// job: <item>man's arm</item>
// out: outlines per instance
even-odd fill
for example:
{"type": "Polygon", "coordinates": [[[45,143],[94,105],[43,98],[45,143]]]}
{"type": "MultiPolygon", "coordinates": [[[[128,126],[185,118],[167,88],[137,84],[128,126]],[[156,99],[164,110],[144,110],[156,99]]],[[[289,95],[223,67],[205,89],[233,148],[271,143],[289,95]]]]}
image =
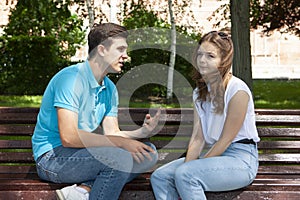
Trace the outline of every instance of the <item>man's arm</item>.
{"type": "Polygon", "coordinates": [[[132,153],[133,158],[138,162],[143,161],[145,155],[151,161],[151,157],[148,152],[154,152],[154,150],[149,146],[145,144],[138,141],[123,137],[115,135],[104,135],[92,133],[82,130],[78,129],[78,114],[72,111],[62,108],[57,108],[58,122],[59,129],[60,135],[61,140],[64,147],[77,148],[93,147],[106,146],[113,146],[122,148],[132,153]]]}
{"type": "Polygon", "coordinates": [[[145,138],[151,136],[153,130],[157,127],[161,112],[160,108],[155,115],[156,116],[151,117],[148,113],[145,118],[144,122],[141,128],[131,131],[120,131],[117,117],[105,117],[103,120],[102,124],[103,130],[105,135],[109,135],[122,136],[122,137],[136,139],[141,138],[145,138]]]}

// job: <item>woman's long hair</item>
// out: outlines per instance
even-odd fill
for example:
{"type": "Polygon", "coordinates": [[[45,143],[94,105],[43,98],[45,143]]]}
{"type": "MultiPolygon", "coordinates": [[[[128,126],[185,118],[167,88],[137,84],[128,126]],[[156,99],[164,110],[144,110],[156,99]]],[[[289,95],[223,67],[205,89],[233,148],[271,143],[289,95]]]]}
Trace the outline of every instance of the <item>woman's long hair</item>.
{"type": "Polygon", "coordinates": [[[192,74],[192,78],[195,82],[198,89],[198,95],[197,100],[200,100],[202,102],[211,100],[213,104],[214,108],[214,112],[219,114],[223,113],[224,107],[224,96],[225,92],[224,82],[226,82],[225,78],[228,77],[228,73],[229,73],[232,65],[233,53],[233,44],[231,39],[229,35],[223,32],[213,31],[206,34],[201,38],[195,51],[193,57],[193,62],[194,68],[192,74]],[[197,51],[199,47],[203,42],[209,42],[216,46],[221,54],[221,59],[220,66],[217,67],[218,71],[214,74],[210,74],[209,77],[203,77],[198,70],[197,61],[197,51]],[[209,85],[211,90],[208,90],[208,86],[205,80],[208,78],[210,79],[209,85]]]}

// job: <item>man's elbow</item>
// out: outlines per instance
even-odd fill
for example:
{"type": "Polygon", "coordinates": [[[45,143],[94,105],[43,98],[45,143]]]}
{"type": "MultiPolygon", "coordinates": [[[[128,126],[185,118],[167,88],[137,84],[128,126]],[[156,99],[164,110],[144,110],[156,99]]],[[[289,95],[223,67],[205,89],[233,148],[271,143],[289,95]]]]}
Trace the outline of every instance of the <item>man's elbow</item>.
{"type": "Polygon", "coordinates": [[[70,148],[75,147],[74,142],[72,140],[64,138],[65,139],[61,139],[62,146],[68,148],[70,148]]]}
{"type": "Polygon", "coordinates": [[[78,147],[78,141],[76,141],[76,137],[68,135],[65,135],[61,134],[61,142],[63,147],[70,148],[78,147]]]}

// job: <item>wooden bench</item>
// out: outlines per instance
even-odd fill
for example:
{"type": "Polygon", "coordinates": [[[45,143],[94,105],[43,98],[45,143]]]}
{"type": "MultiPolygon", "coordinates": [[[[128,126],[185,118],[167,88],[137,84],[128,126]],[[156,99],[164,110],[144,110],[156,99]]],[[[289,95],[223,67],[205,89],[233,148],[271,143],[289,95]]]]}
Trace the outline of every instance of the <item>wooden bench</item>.
{"type": "MultiPolygon", "coordinates": [[[[259,134],[262,141],[258,144],[260,155],[259,161],[260,165],[258,175],[254,181],[250,186],[237,190],[225,192],[208,192],[207,197],[212,200],[221,199],[244,199],[248,200],[265,199],[291,200],[300,198],[300,110],[270,110],[256,109],[257,114],[256,118],[259,134]]],[[[38,108],[0,108],[0,199],[6,200],[16,200],[21,199],[38,200],[36,199],[48,200],[55,199],[55,190],[65,186],[65,184],[57,184],[41,181],[37,175],[31,149],[31,138],[36,121],[37,114],[39,110],[38,108]]],[[[192,129],[192,124],[193,116],[192,109],[171,109],[163,110],[162,114],[161,129],[158,134],[150,138],[150,141],[154,143],[159,150],[159,161],[156,167],[180,157],[185,152],[192,129]]],[[[141,200],[154,199],[149,180],[151,171],[143,174],[125,186],[121,195],[120,200],[141,200]]],[[[144,115],[150,111],[147,109],[131,109],[119,108],[119,121],[121,129],[126,130],[131,130],[137,127],[131,120],[132,118],[137,125],[143,124],[144,115]]]]}

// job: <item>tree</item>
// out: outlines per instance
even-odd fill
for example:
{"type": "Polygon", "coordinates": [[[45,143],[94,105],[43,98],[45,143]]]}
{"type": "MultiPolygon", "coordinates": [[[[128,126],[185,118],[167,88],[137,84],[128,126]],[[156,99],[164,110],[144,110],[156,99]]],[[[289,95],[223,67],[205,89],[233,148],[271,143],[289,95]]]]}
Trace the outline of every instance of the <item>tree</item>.
{"type": "Polygon", "coordinates": [[[86,0],[87,7],[88,13],[89,25],[90,29],[93,25],[94,23],[94,15],[95,17],[94,8],[94,0],[86,0]]]}
{"type": "Polygon", "coordinates": [[[83,30],[83,22],[75,15],[70,12],[68,6],[71,1],[51,0],[23,0],[18,2],[16,6],[11,12],[8,25],[4,29],[5,35],[0,38],[0,51],[3,56],[0,60],[0,86],[0,93],[11,94],[42,94],[47,84],[54,74],[62,68],[70,64],[72,57],[83,42],[85,38],[85,34],[83,30]],[[23,84],[14,84],[21,81],[23,84]]]}
{"type": "Polygon", "coordinates": [[[84,31],[82,30],[83,26],[83,22],[75,15],[71,13],[68,7],[69,3],[70,2],[66,2],[58,0],[23,0],[18,2],[15,8],[11,12],[8,25],[5,27],[4,31],[6,36],[18,36],[22,35],[31,36],[52,36],[56,38],[59,42],[60,46],[58,54],[59,55],[66,59],[70,59],[70,57],[74,55],[79,45],[83,43],[85,35],[84,31]]]}
{"type": "MultiPolygon", "coordinates": [[[[299,22],[300,24],[299,5],[299,0],[263,0],[265,1],[250,0],[250,16],[249,14],[250,22],[250,28],[256,29],[259,27],[264,28],[261,30],[265,33],[270,33],[275,30],[282,32],[288,32],[300,36],[300,29],[299,22]]],[[[208,19],[214,21],[215,26],[218,27],[221,21],[227,21],[227,26],[230,21],[230,4],[222,4],[217,10],[213,12],[212,16],[208,19]]]]}
{"type": "Polygon", "coordinates": [[[230,0],[231,24],[231,33],[234,46],[233,69],[233,74],[238,77],[244,80],[252,91],[252,78],[251,61],[250,38],[250,30],[249,13],[249,9],[250,4],[249,0],[245,0],[241,1],[237,0],[230,0]]]}
{"type": "Polygon", "coordinates": [[[171,38],[170,55],[169,68],[168,72],[167,89],[167,101],[170,102],[171,102],[173,90],[173,79],[175,62],[176,54],[176,26],[173,13],[172,4],[172,0],[168,0],[169,13],[170,17],[171,29],[171,38]]]}
{"type": "Polygon", "coordinates": [[[245,80],[251,89],[252,87],[252,82],[250,77],[252,77],[251,64],[249,65],[251,58],[250,46],[247,48],[249,41],[247,31],[251,32],[247,27],[255,29],[261,27],[263,32],[270,35],[275,30],[282,32],[288,32],[300,36],[300,28],[299,24],[300,20],[299,9],[299,0],[263,0],[265,1],[249,0],[241,1],[231,0],[229,4],[225,4],[219,7],[212,15],[209,19],[215,21],[215,27],[219,27],[221,21],[227,21],[227,26],[231,20],[233,41],[236,49],[235,52],[234,64],[233,70],[235,74],[245,80]],[[248,20],[250,24],[248,26],[248,20]],[[248,10],[249,3],[250,5],[248,10]],[[243,60],[241,60],[243,56],[243,60]]]}
{"type": "Polygon", "coordinates": [[[260,1],[251,0],[251,11],[250,9],[251,27],[256,29],[259,25],[263,27],[265,33],[270,33],[275,30],[282,32],[288,32],[296,35],[300,38],[300,18],[299,11],[300,7],[299,4],[299,0],[265,0],[264,3],[260,3],[260,1]]]}

